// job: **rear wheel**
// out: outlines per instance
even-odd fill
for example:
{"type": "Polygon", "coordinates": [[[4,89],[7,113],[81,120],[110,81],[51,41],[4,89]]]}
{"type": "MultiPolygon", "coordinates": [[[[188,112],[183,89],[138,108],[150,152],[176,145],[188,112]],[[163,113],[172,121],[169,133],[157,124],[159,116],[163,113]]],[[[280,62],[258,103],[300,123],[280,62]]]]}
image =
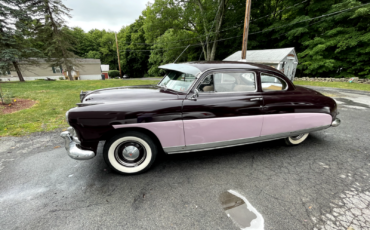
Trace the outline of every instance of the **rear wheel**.
{"type": "Polygon", "coordinates": [[[151,138],[145,134],[135,131],[129,131],[122,134],[118,135],[114,137],[108,141],[104,148],[104,159],[107,164],[116,172],[122,174],[133,174],[140,173],[144,172],[149,169],[154,162],[157,155],[157,147],[151,138]]]}
{"type": "Polygon", "coordinates": [[[307,138],[309,134],[310,133],[305,133],[307,134],[302,134],[295,136],[293,136],[285,138],[285,143],[289,146],[298,145],[305,141],[307,138]]]}

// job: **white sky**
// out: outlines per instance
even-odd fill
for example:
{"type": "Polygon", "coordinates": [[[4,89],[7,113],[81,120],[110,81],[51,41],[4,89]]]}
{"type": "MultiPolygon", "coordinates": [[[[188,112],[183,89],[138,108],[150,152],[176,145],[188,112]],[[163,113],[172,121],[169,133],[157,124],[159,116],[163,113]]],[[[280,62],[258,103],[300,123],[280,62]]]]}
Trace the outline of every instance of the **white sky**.
{"type": "Polygon", "coordinates": [[[145,9],[148,2],[154,2],[154,0],[63,0],[63,2],[67,7],[72,9],[71,13],[72,17],[71,19],[67,19],[68,27],[80,27],[86,32],[92,29],[97,29],[102,30],[102,29],[115,31],[117,32],[124,26],[130,25],[132,23],[140,16],[142,11],[145,9]]]}

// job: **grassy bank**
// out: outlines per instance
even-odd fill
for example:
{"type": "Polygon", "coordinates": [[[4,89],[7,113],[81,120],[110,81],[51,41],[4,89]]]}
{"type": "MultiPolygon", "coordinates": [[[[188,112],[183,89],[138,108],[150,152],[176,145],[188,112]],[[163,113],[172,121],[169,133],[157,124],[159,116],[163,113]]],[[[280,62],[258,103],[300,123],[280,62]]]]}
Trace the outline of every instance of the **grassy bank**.
{"type": "Polygon", "coordinates": [[[9,136],[7,135],[18,136],[41,131],[50,131],[59,128],[63,128],[68,126],[65,120],[65,112],[71,108],[76,106],[75,104],[79,102],[79,95],[80,91],[93,90],[103,88],[136,85],[156,84],[158,81],[148,80],[108,80],[104,81],[31,81],[23,83],[0,83],[2,85],[3,91],[10,91],[15,98],[31,99],[38,102],[31,108],[9,114],[0,114],[0,136],[9,136]]]}
{"type": "Polygon", "coordinates": [[[351,83],[345,82],[320,82],[302,81],[294,81],[295,86],[296,85],[300,85],[305,86],[303,85],[310,86],[329,87],[346,89],[361,90],[366,91],[370,91],[370,84],[351,83]]]}

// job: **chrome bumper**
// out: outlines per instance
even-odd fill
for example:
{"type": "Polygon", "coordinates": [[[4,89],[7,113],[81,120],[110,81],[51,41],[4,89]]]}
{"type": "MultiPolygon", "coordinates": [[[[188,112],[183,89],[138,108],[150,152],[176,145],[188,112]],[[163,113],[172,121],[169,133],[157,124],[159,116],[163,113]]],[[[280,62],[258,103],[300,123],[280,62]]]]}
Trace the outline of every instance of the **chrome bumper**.
{"type": "Polygon", "coordinates": [[[332,123],[331,127],[332,126],[333,127],[337,127],[341,124],[341,120],[338,118],[336,118],[332,123]]]}
{"type": "Polygon", "coordinates": [[[67,130],[67,131],[61,133],[60,135],[65,141],[65,147],[69,156],[74,159],[79,160],[85,160],[92,159],[94,156],[95,158],[95,153],[93,151],[87,150],[83,150],[78,147],[77,144],[81,143],[75,135],[75,132],[73,128],[71,127],[70,126],[67,130]]]}

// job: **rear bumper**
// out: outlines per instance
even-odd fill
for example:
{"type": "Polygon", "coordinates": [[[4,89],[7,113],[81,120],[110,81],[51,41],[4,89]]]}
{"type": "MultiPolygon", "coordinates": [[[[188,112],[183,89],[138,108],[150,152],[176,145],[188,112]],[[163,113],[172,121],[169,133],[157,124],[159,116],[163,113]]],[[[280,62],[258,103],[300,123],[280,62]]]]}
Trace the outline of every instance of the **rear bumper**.
{"type": "Polygon", "coordinates": [[[336,118],[332,123],[331,127],[332,126],[333,127],[337,127],[341,124],[341,120],[338,118],[336,118]]]}
{"type": "Polygon", "coordinates": [[[81,149],[76,145],[80,143],[80,142],[76,136],[74,135],[75,133],[74,129],[70,126],[67,131],[61,133],[60,135],[65,141],[65,147],[68,154],[72,159],[79,160],[87,160],[92,159],[96,155],[93,151],[87,150],[83,150],[81,149]]]}

